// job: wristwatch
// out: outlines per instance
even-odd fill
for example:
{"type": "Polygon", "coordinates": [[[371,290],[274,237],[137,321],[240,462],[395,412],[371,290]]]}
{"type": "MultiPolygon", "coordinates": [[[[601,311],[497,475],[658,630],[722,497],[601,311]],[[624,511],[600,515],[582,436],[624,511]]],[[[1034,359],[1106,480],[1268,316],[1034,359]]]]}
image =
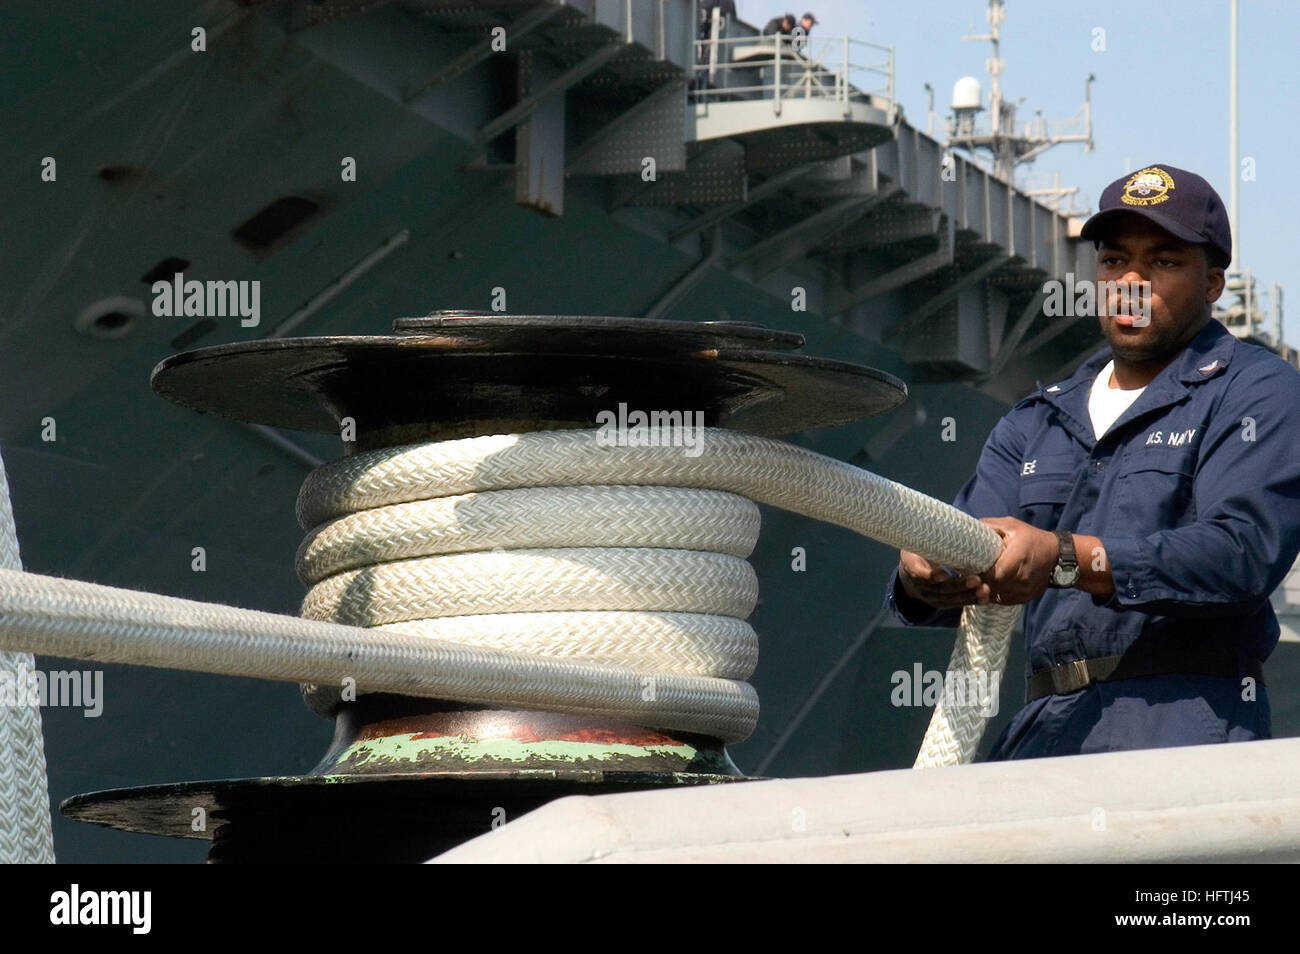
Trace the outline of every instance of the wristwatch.
{"type": "Polygon", "coordinates": [[[1057,562],[1053,570],[1049,586],[1056,588],[1071,588],[1078,582],[1080,574],[1072,534],[1060,529],[1054,531],[1059,541],[1059,554],[1057,562]]]}

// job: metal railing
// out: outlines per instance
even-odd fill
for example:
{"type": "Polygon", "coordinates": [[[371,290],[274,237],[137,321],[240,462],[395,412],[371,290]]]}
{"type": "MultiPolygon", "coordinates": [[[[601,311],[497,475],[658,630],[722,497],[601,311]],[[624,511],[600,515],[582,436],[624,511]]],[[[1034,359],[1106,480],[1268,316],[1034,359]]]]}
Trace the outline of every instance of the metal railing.
{"type": "Polygon", "coordinates": [[[826,37],[767,35],[708,38],[696,41],[696,71],[690,99],[697,103],[763,99],[773,101],[775,114],[780,114],[782,103],[793,99],[829,99],[844,105],[847,114],[848,102],[881,99],[883,109],[891,109],[894,101],[894,48],[846,37],[826,37]]]}
{"type": "Polygon", "coordinates": [[[1224,324],[1236,337],[1252,340],[1268,347],[1293,366],[1300,368],[1300,351],[1288,345],[1283,339],[1282,285],[1274,283],[1268,295],[1273,326],[1271,331],[1264,328],[1267,318],[1255,278],[1249,269],[1226,272],[1225,294],[1213,306],[1212,317],[1224,324]]]}

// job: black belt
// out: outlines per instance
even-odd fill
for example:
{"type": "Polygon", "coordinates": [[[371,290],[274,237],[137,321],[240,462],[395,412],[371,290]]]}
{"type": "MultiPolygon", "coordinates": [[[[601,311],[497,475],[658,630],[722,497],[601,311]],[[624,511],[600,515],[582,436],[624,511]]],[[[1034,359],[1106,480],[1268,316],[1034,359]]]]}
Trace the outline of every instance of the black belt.
{"type": "Polygon", "coordinates": [[[1067,694],[1079,691],[1094,683],[1151,676],[1181,674],[1223,677],[1235,679],[1250,676],[1260,685],[1264,685],[1262,663],[1254,659],[1240,661],[1235,654],[1168,650],[1124,656],[1110,656],[1069,662],[1036,672],[1029,678],[1026,702],[1054,694],[1067,694]]]}

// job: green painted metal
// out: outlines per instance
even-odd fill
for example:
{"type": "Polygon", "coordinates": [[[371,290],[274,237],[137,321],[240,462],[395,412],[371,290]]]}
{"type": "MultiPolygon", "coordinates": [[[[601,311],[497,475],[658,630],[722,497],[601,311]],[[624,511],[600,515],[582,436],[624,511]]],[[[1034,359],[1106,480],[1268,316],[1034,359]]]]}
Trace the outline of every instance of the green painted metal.
{"type": "Polygon", "coordinates": [[[416,735],[399,735],[353,742],[339,757],[336,770],[367,772],[379,771],[388,772],[399,771],[408,766],[428,766],[432,763],[454,764],[463,771],[467,765],[494,766],[526,763],[533,767],[541,762],[580,766],[593,766],[614,761],[668,761],[687,765],[703,753],[689,744],[656,746],[553,740],[527,742],[506,738],[467,740],[461,736],[423,737],[416,735]]]}

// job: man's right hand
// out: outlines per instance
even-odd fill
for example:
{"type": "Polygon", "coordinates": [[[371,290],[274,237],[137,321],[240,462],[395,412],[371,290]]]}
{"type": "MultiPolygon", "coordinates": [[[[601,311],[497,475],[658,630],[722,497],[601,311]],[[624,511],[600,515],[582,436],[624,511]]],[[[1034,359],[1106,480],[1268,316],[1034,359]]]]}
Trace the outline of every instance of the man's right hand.
{"type": "Polygon", "coordinates": [[[960,574],[954,577],[943,567],[909,551],[900,551],[899,578],[903,590],[911,597],[927,604],[936,609],[943,610],[970,604],[987,604],[991,596],[990,586],[974,574],[960,574]]]}

